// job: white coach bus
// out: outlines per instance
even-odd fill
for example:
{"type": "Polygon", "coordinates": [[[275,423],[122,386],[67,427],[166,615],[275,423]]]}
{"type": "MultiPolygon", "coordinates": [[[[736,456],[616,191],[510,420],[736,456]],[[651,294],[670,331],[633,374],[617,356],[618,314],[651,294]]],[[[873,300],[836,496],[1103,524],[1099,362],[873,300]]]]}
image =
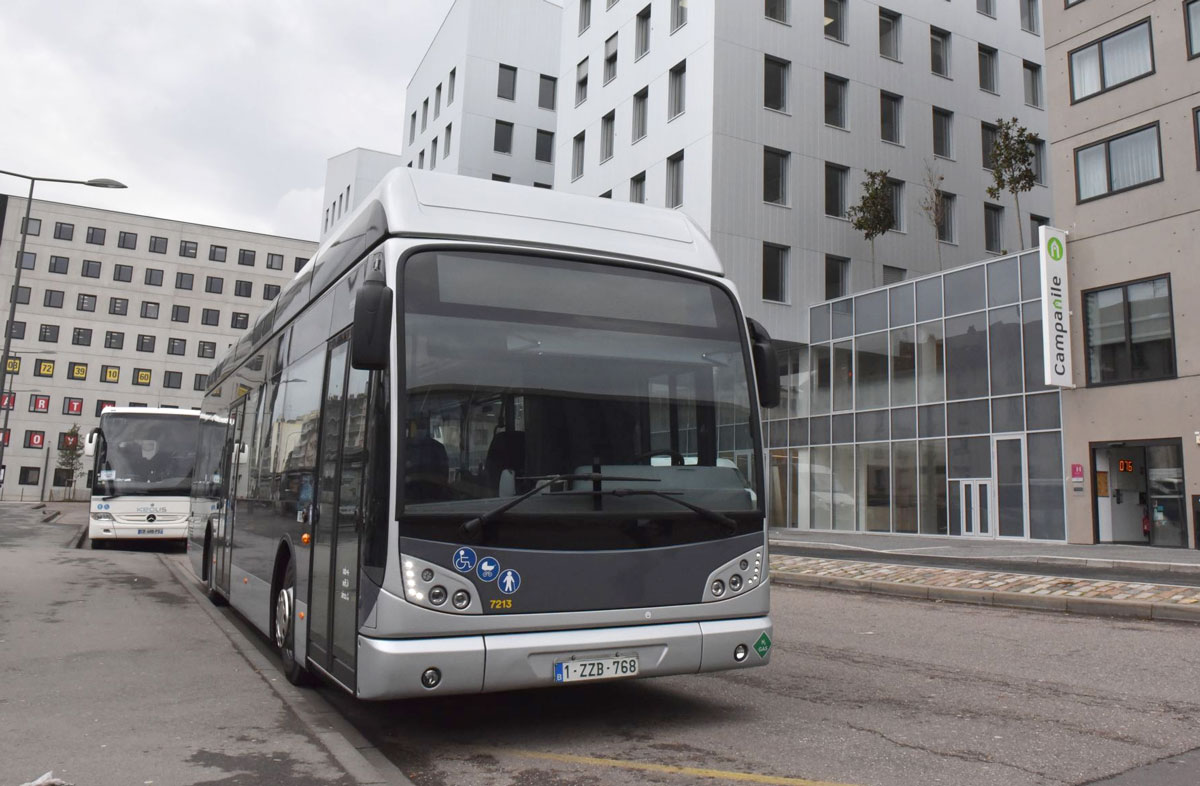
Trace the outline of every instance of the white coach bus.
{"type": "Polygon", "coordinates": [[[171,408],[109,407],[102,412],[99,425],[85,440],[85,455],[94,458],[93,482],[89,516],[89,540],[92,548],[100,548],[114,540],[176,540],[182,543],[186,537],[197,444],[198,411],[171,408]]]}
{"type": "Polygon", "coordinates": [[[215,602],[228,602],[278,645],[287,677],[298,683],[314,672],[365,699],[476,692],[761,666],[768,663],[771,643],[759,406],[778,402],[778,370],[770,338],[745,317],[709,241],[681,212],[398,168],[337,227],[309,263],[214,369],[204,401],[200,443],[189,544],[192,566],[215,602]]]}

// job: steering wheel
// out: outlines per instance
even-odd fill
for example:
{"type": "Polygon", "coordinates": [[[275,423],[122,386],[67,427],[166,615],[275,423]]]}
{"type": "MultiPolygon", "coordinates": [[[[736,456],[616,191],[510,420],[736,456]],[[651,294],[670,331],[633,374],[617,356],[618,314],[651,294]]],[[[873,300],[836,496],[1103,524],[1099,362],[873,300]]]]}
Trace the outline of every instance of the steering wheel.
{"type": "Polygon", "coordinates": [[[684,466],[685,462],[682,454],[670,449],[658,449],[639,453],[634,460],[639,462],[643,459],[647,459],[661,455],[669,455],[671,459],[671,466],[684,466]]]}

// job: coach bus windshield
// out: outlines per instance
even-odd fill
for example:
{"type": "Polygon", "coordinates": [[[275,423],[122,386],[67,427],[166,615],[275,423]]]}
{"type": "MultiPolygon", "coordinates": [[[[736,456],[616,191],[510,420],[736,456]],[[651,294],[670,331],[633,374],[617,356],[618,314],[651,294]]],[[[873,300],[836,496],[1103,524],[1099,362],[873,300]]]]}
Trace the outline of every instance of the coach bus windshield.
{"type": "Polygon", "coordinates": [[[462,540],[459,526],[558,476],[567,476],[488,521],[487,541],[519,547],[572,548],[626,548],[711,539],[761,529],[761,504],[756,488],[750,388],[739,320],[730,295],[718,286],[687,276],[618,266],[524,255],[459,251],[417,253],[403,265],[406,410],[403,416],[404,474],[402,535],[443,540],[462,540]]]}
{"type": "Polygon", "coordinates": [[[93,495],[102,496],[136,495],[149,496],[189,496],[196,452],[197,418],[167,415],[105,414],[101,419],[101,437],[97,450],[93,495]]]}

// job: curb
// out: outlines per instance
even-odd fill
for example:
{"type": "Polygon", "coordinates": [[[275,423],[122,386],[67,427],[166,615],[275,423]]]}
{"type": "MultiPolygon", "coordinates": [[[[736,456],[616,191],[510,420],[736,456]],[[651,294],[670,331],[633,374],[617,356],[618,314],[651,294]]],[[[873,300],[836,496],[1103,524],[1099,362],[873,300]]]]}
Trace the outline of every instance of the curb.
{"type": "Polygon", "coordinates": [[[1030,610],[1063,612],[1082,615],[1153,620],[1167,620],[1200,624],[1200,607],[1163,603],[1031,594],[1011,592],[935,586],[839,577],[829,577],[774,571],[770,573],[772,584],[805,588],[832,589],[891,596],[1030,610]]]}
{"type": "MultiPolygon", "coordinates": [[[[991,556],[987,555],[964,556],[960,555],[935,555],[923,554],[922,559],[952,561],[994,561],[1000,563],[1016,563],[1028,565],[1046,565],[1137,570],[1150,572],[1200,574],[1200,563],[1179,563],[1156,561],[1126,560],[1045,555],[1032,555],[1028,556],[1010,555],[991,556]]],[[[803,541],[775,538],[769,538],[768,545],[792,548],[815,547],[803,541]]],[[[836,545],[822,544],[822,548],[837,548],[849,552],[892,553],[884,550],[842,544],[836,545]]]]}
{"type": "Polygon", "coordinates": [[[88,536],[89,526],[86,522],[78,527],[78,531],[67,543],[67,547],[74,549],[81,549],[88,536]]]}
{"type": "Polygon", "coordinates": [[[49,523],[60,517],[62,515],[61,511],[56,510],[50,511],[43,516],[40,523],[49,523]]]}
{"type": "Polygon", "coordinates": [[[203,596],[190,576],[164,554],[157,557],[176,580],[192,597],[229,641],[233,647],[291,711],[295,713],[310,734],[320,742],[354,782],[360,786],[416,786],[393,763],[355,728],[316,690],[296,687],[283,679],[277,665],[266,657],[216,608],[203,596]]]}

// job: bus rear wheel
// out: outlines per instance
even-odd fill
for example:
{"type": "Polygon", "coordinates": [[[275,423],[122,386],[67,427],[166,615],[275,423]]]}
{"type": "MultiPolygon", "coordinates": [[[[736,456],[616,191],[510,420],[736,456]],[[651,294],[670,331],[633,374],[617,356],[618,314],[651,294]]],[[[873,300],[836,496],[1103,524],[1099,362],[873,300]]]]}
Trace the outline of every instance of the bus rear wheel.
{"type": "Polygon", "coordinates": [[[272,616],[274,645],[279,649],[284,673],[289,682],[295,685],[305,685],[309,683],[309,672],[297,661],[295,652],[295,571],[292,560],[288,557],[282,580],[278,588],[272,616]]]}

